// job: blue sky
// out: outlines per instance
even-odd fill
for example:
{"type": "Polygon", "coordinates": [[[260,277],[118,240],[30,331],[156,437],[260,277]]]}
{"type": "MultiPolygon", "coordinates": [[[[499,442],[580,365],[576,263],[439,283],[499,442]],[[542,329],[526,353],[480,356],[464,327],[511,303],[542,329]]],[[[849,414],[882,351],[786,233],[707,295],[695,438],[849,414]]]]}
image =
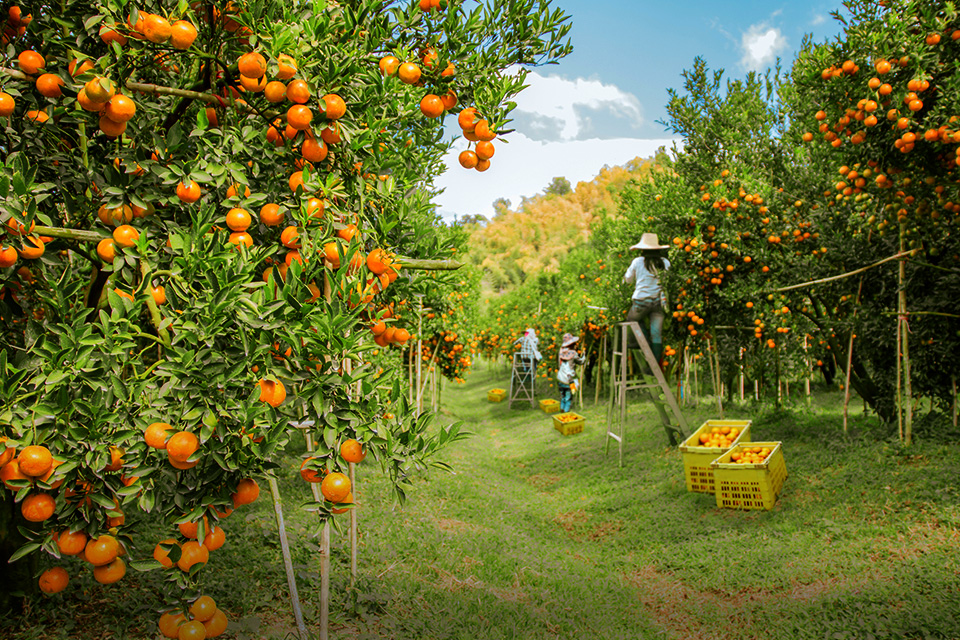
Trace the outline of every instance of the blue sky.
{"type": "Polygon", "coordinates": [[[449,168],[436,183],[447,190],[436,200],[442,216],[492,214],[492,201],[504,196],[517,208],[522,198],[537,195],[556,175],[565,177],[573,183],[591,180],[604,165],[615,166],[638,156],[649,156],[660,146],[670,146],[672,135],[656,122],[665,119],[668,88],[682,89],[682,71],[691,67],[695,56],[704,57],[710,69],[725,69],[725,77],[741,77],[751,70],[764,71],[779,59],[789,67],[806,33],[819,42],[834,38],[842,28],[829,14],[842,8],[839,0],[810,0],[803,2],[676,0],[672,2],[637,0],[554,0],[550,3],[571,16],[573,53],[558,64],[537,68],[528,78],[529,88],[518,98],[512,126],[517,130],[498,145],[490,169],[483,173],[461,169],[455,159],[467,142],[460,139],[447,159],[449,168]]]}

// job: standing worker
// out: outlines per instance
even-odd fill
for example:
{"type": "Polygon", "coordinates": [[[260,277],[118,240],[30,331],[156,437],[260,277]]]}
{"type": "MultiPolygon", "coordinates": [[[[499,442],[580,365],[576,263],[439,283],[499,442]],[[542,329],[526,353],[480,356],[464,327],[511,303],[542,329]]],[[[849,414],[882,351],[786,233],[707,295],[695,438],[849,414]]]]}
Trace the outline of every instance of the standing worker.
{"type": "Polygon", "coordinates": [[[664,318],[665,297],[660,281],[660,274],[669,269],[670,263],[665,256],[668,245],[660,245],[656,233],[643,233],[639,242],[629,248],[640,251],[640,256],[634,259],[624,275],[624,282],[635,284],[630,309],[627,315],[627,321],[635,321],[639,323],[657,361],[660,361],[663,350],[662,327],[664,318]],[[649,316],[649,328],[641,321],[649,316]]]}
{"type": "Polygon", "coordinates": [[[558,386],[560,393],[560,411],[565,413],[571,411],[572,399],[572,391],[571,386],[576,380],[576,366],[582,364],[583,360],[575,349],[571,348],[580,338],[569,333],[565,333],[562,339],[562,344],[559,353],[559,366],[557,376],[558,386]]]}
{"type": "Polygon", "coordinates": [[[528,328],[523,335],[515,341],[514,346],[520,345],[520,354],[523,365],[520,373],[521,377],[526,378],[528,374],[531,380],[535,382],[536,370],[537,366],[542,357],[538,349],[538,338],[534,328],[528,328]]]}

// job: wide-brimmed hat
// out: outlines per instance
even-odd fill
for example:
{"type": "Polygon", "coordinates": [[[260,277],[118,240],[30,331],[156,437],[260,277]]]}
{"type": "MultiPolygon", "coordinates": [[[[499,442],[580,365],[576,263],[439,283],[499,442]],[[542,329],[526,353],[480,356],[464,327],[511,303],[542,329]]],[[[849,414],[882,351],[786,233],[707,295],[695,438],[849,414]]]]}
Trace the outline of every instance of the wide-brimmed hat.
{"type": "Polygon", "coordinates": [[[565,348],[570,346],[574,344],[579,341],[579,337],[573,335],[569,333],[565,333],[562,339],[562,347],[565,348]]]}
{"type": "Polygon", "coordinates": [[[660,245],[657,234],[653,233],[645,233],[641,235],[641,240],[636,244],[630,247],[630,249],[639,250],[657,250],[668,249],[669,245],[660,245]]]}
{"type": "Polygon", "coordinates": [[[572,349],[566,348],[562,348],[559,352],[559,359],[562,361],[570,360],[576,358],[578,355],[576,351],[572,349]]]}

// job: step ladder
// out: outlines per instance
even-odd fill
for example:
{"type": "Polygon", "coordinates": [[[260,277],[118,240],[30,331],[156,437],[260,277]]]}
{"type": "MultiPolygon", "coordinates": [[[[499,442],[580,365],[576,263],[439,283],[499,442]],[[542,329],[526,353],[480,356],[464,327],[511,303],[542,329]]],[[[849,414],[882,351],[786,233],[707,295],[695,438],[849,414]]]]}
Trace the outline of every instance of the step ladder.
{"type": "Polygon", "coordinates": [[[508,400],[508,407],[512,409],[514,402],[529,401],[532,408],[536,408],[535,393],[535,361],[533,355],[524,355],[518,352],[513,354],[513,363],[508,400]]]}
{"type": "Polygon", "coordinates": [[[615,440],[618,444],[618,464],[622,468],[625,423],[627,416],[628,392],[639,389],[643,390],[655,407],[672,446],[677,446],[683,441],[689,428],[675,397],[646,339],[637,322],[622,322],[614,333],[611,364],[610,388],[605,445],[605,455],[609,453],[610,441],[615,440]],[[640,369],[633,379],[629,379],[630,337],[635,338],[644,357],[638,364],[640,369]],[[675,421],[670,420],[667,408],[672,412],[675,421]]]}

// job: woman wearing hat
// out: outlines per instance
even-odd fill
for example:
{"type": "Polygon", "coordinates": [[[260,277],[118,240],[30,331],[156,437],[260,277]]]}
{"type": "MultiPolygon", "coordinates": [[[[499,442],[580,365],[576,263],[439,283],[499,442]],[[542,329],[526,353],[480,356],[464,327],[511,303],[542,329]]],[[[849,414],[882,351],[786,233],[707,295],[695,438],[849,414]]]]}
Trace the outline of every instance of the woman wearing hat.
{"type": "Polygon", "coordinates": [[[560,395],[560,412],[570,412],[572,403],[572,394],[571,385],[576,379],[576,366],[582,364],[583,360],[575,349],[571,348],[580,338],[569,333],[565,333],[562,339],[561,348],[559,352],[559,366],[557,378],[560,395]]]}
{"type": "Polygon", "coordinates": [[[624,282],[634,283],[631,306],[626,320],[639,322],[656,359],[660,360],[663,351],[662,336],[662,326],[664,318],[664,297],[659,277],[661,272],[669,269],[671,263],[663,256],[669,246],[660,244],[656,233],[643,233],[639,242],[629,248],[640,251],[640,255],[632,261],[624,276],[624,282]],[[648,316],[650,320],[648,329],[641,321],[648,316]]]}

